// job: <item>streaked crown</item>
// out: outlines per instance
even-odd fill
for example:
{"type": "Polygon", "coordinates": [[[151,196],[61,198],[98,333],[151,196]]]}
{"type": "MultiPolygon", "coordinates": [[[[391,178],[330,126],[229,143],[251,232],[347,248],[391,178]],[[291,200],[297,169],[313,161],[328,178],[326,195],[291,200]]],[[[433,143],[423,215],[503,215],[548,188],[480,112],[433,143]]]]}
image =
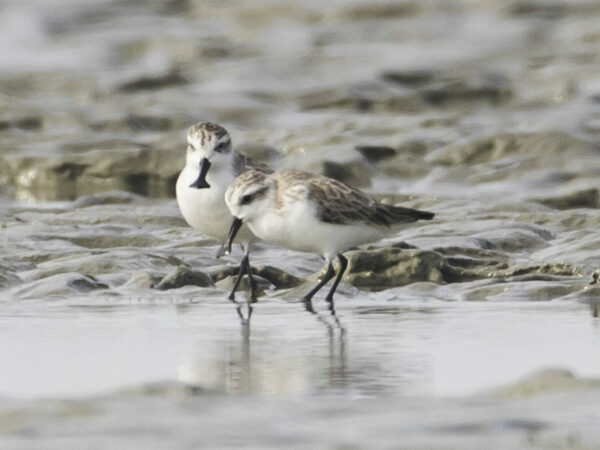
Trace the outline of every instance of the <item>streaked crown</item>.
{"type": "Polygon", "coordinates": [[[213,151],[219,153],[226,153],[231,151],[231,139],[227,130],[220,125],[212,122],[200,122],[190,127],[187,133],[187,140],[189,145],[198,150],[203,150],[211,155],[213,151]]]}

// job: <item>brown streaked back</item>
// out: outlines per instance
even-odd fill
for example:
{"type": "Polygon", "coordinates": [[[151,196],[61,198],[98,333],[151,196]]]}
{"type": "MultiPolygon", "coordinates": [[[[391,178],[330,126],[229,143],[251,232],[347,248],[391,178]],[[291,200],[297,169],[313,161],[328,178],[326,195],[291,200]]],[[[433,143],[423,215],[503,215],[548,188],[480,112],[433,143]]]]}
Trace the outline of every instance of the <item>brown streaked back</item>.
{"type": "Polygon", "coordinates": [[[307,190],[307,198],[315,204],[317,210],[318,218],[325,223],[338,224],[350,224],[358,222],[367,223],[383,226],[389,226],[395,224],[408,223],[423,219],[428,220],[434,217],[434,213],[407,208],[381,204],[360,191],[332,178],[296,170],[287,170],[277,173],[278,189],[285,191],[297,185],[304,185],[307,190]]]}

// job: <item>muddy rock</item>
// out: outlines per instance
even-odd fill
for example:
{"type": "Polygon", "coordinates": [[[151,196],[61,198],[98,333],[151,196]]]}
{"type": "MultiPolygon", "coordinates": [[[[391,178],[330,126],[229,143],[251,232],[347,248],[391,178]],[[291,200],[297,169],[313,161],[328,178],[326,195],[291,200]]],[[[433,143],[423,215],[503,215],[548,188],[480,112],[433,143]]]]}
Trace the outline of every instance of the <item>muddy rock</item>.
{"type": "Polygon", "coordinates": [[[416,15],[420,10],[417,2],[406,1],[402,2],[378,1],[362,5],[356,5],[348,8],[342,12],[343,16],[351,20],[372,20],[383,19],[398,18],[416,15]]]}
{"type": "Polygon", "coordinates": [[[391,70],[383,72],[380,77],[385,82],[406,89],[410,89],[418,96],[414,99],[425,108],[458,108],[471,107],[484,104],[493,105],[505,104],[514,98],[514,90],[510,78],[496,73],[474,73],[466,74],[459,68],[450,68],[442,71],[426,70],[391,70]]]}
{"type": "Polygon", "coordinates": [[[170,118],[162,116],[157,116],[143,115],[131,114],[126,118],[127,125],[135,132],[149,131],[158,132],[162,132],[170,130],[172,126],[172,121],[170,118]]]}
{"type": "MultiPolygon", "coordinates": [[[[224,278],[216,282],[215,285],[220,289],[228,293],[232,290],[237,279],[237,272],[236,274],[224,278]]],[[[272,288],[272,285],[269,281],[262,277],[254,274],[254,278],[257,284],[257,289],[256,294],[259,298],[264,295],[267,290],[272,288]]],[[[250,288],[250,281],[246,274],[242,279],[235,294],[247,292],[249,296],[250,288]]]]}
{"type": "MultiPolygon", "coordinates": [[[[404,247],[401,243],[390,247],[378,248],[348,252],[349,265],[343,280],[360,289],[374,291],[425,281],[442,284],[491,279],[519,281],[551,281],[582,278],[582,269],[568,264],[536,264],[527,266],[509,267],[507,258],[501,253],[491,250],[459,248],[438,249],[434,252],[404,247]]],[[[559,295],[565,295],[577,288],[568,285],[559,295]]]]}
{"type": "Polygon", "coordinates": [[[397,152],[399,155],[403,155],[419,157],[423,157],[431,146],[433,145],[423,140],[409,140],[401,143],[397,148],[397,152]]]}
{"type": "Polygon", "coordinates": [[[15,273],[14,268],[9,264],[0,263],[0,288],[3,288],[18,282],[20,281],[19,277],[15,273]]]}
{"type": "Polygon", "coordinates": [[[494,229],[478,234],[472,237],[471,242],[481,248],[496,250],[507,252],[521,252],[528,249],[532,250],[546,247],[554,237],[552,233],[542,228],[526,225],[520,225],[510,229],[503,228],[494,229]]]}
{"type": "Polygon", "coordinates": [[[349,283],[360,289],[378,291],[388,288],[406,285],[418,281],[429,281],[437,283],[445,283],[444,274],[446,263],[442,255],[435,252],[390,247],[382,249],[347,252],[348,268],[344,277],[344,281],[349,283]]]}
{"type": "Polygon", "coordinates": [[[172,267],[172,262],[164,258],[146,253],[142,250],[124,248],[120,249],[85,251],[72,250],[63,252],[62,254],[45,256],[47,260],[36,265],[28,270],[23,270],[19,274],[22,279],[27,282],[38,281],[42,284],[54,276],[60,276],[65,274],[81,272],[97,278],[110,285],[121,285],[126,283],[133,271],[140,270],[158,271],[167,267],[172,267]]]}
{"type": "Polygon", "coordinates": [[[414,87],[426,84],[433,80],[434,76],[433,71],[425,70],[416,70],[404,71],[397,70],[393,71],[387,71],[381,74],[381,78],[386,81],[403,86],[414,87]]]}
{"type": "Polygon", "coordinates": [[[526,159],[534,159],[540,167],[544,167],[547,161],[551,161],[553,166],[559,165],[561,161],[566,162],[572,159],[573,155],[591,153],[592,147],[588,143],[561,132],[554,131],[550,132],[523,134],[502,134],[461,145],[452,145],[430,154],[427,158],[428,162],[443,165],[473,165],[493,162],[511,156],[523,155],[526,159]]]}
{"type": "Polygon", "coordinates": [[[512,399],[516,399],[534,397],[567,391],[580,390],[600,389],[600,379],[594,378],[580,378],[575,376],[571,371],[564,369],[547,369],[536,373],[512,385],[493,391],[493,395],[501,398],[512,399]]]}
{"type": "MultiPolygon", "coordinates": [[[[277,289],[283,289],[297,286],[303,282],[304,280],[293,275],[279,268],[268,265],[262,266],[252,266],[251,269],[253,274],[265,280],[277,289]]],[[[239,271],[239,267],[233,266],[223,266],[213,270],[209,273],[212,279],[216,282],[229,278],[235,279],[239,271]]]]}
{"type": "Polygon", "coordinates": [[[83,195],[89,195],[104,191],[119,190],[132,192],[151,197],[173,196],[175,182],[183,162],[170,151],[154,149],[117,146],[111,150],[89,151],[83,154],[59,155],[40,157],[23,157],[16,155],[6,158],[7,170],[16,190],[16,198],[24,200],[33,199],[42,200],[73,200],[83,195]]]}
{"type": "Polygon", "coordinates": [[[388,146],[368,145],[358,145],[354,147],[367,161],[371,163],[375,163],[393,156],[397,153],[396,149],[388,146]]]}
{"type": "Polygon", "coordinates": [[[154,287],[162,281],[166,277],[162,277],[144,270],[139,270],[133,272],[130,277],[120,288],[127,289],[131,288],[150,289],[154,287]]]}
{"type": "Polygon", "coordinates": [[[600,194],[597,188],[578,191],[561,196],[533,200],[538,203],[557,209],[563,210],[581,208],[600,208],[600,194]]]}
{"type": "Polygon", "coordinates": [[[22,284],[8,290],[8,294],[21,300],[28,299],[45,299],[48,297],[60,297],[68,295],[87,293],[101,289],[108,289],[108,285],[101,282],[96,278],[87,274],[71,272],[72,273],[62,273],[54,275],[35,281],[22,284]]]}
{"type": "Polygon", "coordinates": [[[425,160],[425,156],[432,144],[427,143],[421,140],[410,140],[400,144],[395,150],[395,155],[389,158],[383,160],[377,165],[377,169],[389,176],[401,179],[407,179],[423,177],[430,172],[431,168],[429,164],[425,160]]]}
{"type": "Polygon", "coordinates": [[[519,267],[515,267],[503,270],[490,272],[489,276],[493,278],[509,278],[520,279],[524,281],[529,280],[550,280],[555,278],[553,277],[580,277],[584,274],[581,269],[570,264],[563,263],[553,264],[549,263],[547,264],[541,264],[519,267]]]}
{"type": "Polygon", "coordinates": [[[80,236],[72,237],[67,236],[55,237],[72,243],[77,246],[89,249],[105,249],[125,247],[152,247],[162,243],[164,241],[153,236],[145,234],[140,234],[136,235],[132,233],[123,230],[123,235],[105,234],[99,234],[89,235],[81,234],[80,236]]]}
{"type": "Polygon", "coordinates": [[[496,105],[509,101],[513,96],[512,90],[507,80],[502,77],[494,76],[490,76],[477,81],[450,80],[443,82],[438,86],[429,87],[423,91],[422,96],[425,103],[434,107],[449,107],[464,106],[479,103],[484,103],[496,105]]]}
{"type": "Polygon", "coordinates": [[[132,193],[121,191],[110,191],[101,193],[86,195],[80,197],[73,202],[72,206],[74,209],[79,208],[84,208],[92,206],[116,204],[129,204],[138,202],[143,198],[140,196],[132,193]]]}
{"type": "Polygon", "coordinates": [[[565,16],[568,12],[568,7],[566,3],[556,2],[546,2],[535,0],[525,0],[521,1],[517,1],[511,5],[508,11],[510,15],[521,17],[533,17],[549,19],[559,19],[565,16]]]}
{"type": "Polygon", "coordinates": [[[203,287],[213,286],[214,284],[210,276],[203,272],[193,270],[185,266],[178,266],[172,273],[166,276],[156,285],[156,289],[163,290],[173,289],[188,285],[203,287]]]}
{"type": "Polygon", "coordinates": [[[76,278],[72,278],[67,281],[67,286],[72,289],[76,291],[82,293],[86,293],[98,289],[108,289],[108,285],[100,282],[94,277],[85,275],[86,276],[76,278]]]}
{"type": "Polygon", "coordinates": [[[332,90],[328,89],[299,94],[296,100],[302,110],[342,110],[362,112],[400,112],[407,113],[421,110],[424,106],[421,98],[417,94],[406,92],[398,92],[391,89],[385,84],[371,83],[360,83],[340,89],[332,90]]]}
{"type": "Polygon", "coordinates": [[[42,128],[43,122],[41,117],[37,116],[26,116],[22,117],[7,119],[0,119],[0,132],[11,129],[26,130],[38,130],[42,128]]]}
{"type": "Polygon", "coordinates": [[[177,86],[187,83],[189,81],[177,70],[175,69],[162,75],[155,75],[141,76],[138,78],[125,82],[118,87],[118,91],[125,93],[133,93],[141,91],[150,91],[177,86]]]}
{"type": "Polygon", "coordinates": [[[267,280],[277,289],[283,289],[292,288],[298,286],[304,282],[304,280],[293,275],[283,270],[273,266],[266,265],[253,268],[253,273],[267,280]]]}
{"type": "Polygon", "coordinates": [[[236,275],[239,271],[239,266],[231,266],[227,265],[227,266],[223,265],[213,269],[208,272],[208,274],[215,283],[220,281],[228,277],[236,275]]]}
{"type": "Polygon", "coordinates": [[[584,299],[579,295],[582,291],[582,280],[579,276],[557,275],[551,275],[535,272],[536,268],[532,267],[530,274],[521,276],[490,278],[472,286],[461,295],[461,299],[469,301],[529,301],[542,302],[568,299],[573,298],[584,299]]]}
{"type": "MultiPolygon", "coordinates": [[[[146,140],[146,136],[142,135],[145,133],[153,135],[152,144],[157,147],[161,147],[164,138],[173,139],[177,130],[185,130],[189,125],[189,120],[182,120],[176,116],[172,117],[162,114],[149,114],[143,110],[139,112],[132,112],[125,115],[116,115],[108,117],[102,117],[91,122],[87,125],[91,131],[98,133],[108,133],[116,135],[120,134],[134,136],[140,136],[140,140],[146,140]]],[[[67,150],[89,147],[90,143],[81,142],[63,147],[67,150]]],[[[132,144],[141,147],[149,148],[150,146],[144,142],[125,142],[126,146],[132,144]]],[[[177,133],[177,137],[181,142],[183,152],[185,141],[181,140],[181,136],[177,133]]],[[[93,146],[90,150],[94,150],[93,146]]]]}

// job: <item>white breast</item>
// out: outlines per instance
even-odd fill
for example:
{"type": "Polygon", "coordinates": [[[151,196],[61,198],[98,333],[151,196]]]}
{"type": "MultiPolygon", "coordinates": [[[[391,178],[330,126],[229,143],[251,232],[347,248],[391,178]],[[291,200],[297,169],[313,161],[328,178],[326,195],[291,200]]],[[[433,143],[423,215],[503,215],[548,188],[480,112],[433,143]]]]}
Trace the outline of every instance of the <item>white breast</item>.
{"type": "MultiPolygon", "coordinates": [[[[190,185],[199,177],[199,170],[186,165],[178,177],[176,188],[177,203],[184,218],[191,227],[208,236],[219,241],[225,239],[232,221],[232,217],[224,201],[224,194],[234,175],[219,169],[213,165],[209,171],[206,178],[211,187],[206,189],[191,188],[190,185]]],[[[249,240],[251,235],[245,226],[240,232],[238,240],[243,242],[249,240]]]]}

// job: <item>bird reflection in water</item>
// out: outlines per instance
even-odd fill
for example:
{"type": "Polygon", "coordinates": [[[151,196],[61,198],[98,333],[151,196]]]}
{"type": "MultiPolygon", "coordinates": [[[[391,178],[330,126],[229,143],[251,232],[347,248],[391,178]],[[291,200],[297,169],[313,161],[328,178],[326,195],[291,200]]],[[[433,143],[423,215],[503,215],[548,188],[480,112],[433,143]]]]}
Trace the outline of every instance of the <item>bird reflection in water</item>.
{"type": "Polygon", "coordinates": [[[341,323],[337,315],[334,304],[333,302],[328,302],[328,310],[330,311],[330,315],[334,323],[331,323],[321,314],[316,311],[313,306],[311,298],[308,300],[303,302],[306,311],[313,315],[318,321],[324,324],[327,328],[329,335],[333,334],[335,328],[339,329],[341,334],[344,335],[345,333],[345,329],[341,323]]]}
{"type": "Polygon", "coordinates": [[[232,300],[236,306],[236,312],[241,322],[241,326],[249,328],[251,316],[252,316],[253,308],[250,302],[245,303],[247,307],[246,310],[246,315],[243,314],[242,308],[244,304],[236,301],[232,300]]]}
{"type": "MultiPolygon", "coordinates": [[[[240,336],[238,351],[230,347],[226,353],[228,357],[227,370],[223,373],[226,390],[231,393],[252,394],[280,393],[305,389],[307,382],[311,385],[319,380],[325,380],[327,387],[338,387],[347,379],[347,356],[346,331],[333,308],[329,308],[330,315],[307,309],[305,310],[321,324],[326,332],[327,340],[327,365],[318,369],[322,376],[315,377],[310,366],[310,374],[304,374],[300,371],[290,374],[288,365],[289,361],[282,360],[280,365],[273,365],[273,361],[264,355],[272,354],[268,347],[274,344],[260,339],[254,343],[259,345],[252,350],[251,325],[252,307],[249,303],[245,312],[242,304],[238,304],[235,309],[237,316],[241,319],[240,336]],[[257,360],[253,361],[253,352],[257,360]]],[[[298,363],[294,360],[292,366],[298,363]]]]}
{"type": "Polygon", "coordinates": [[[598,301],[593,301],[589,303],[590,311],[590,312],[593,318],[597,318],[600,317],[600,302],[598,301]]]}
{"type": "Polygon", "coordinates": [[[600,287],[600,269],[596,269],[592,274],[588,285],[584,289],[584,290],[588,296],[593,297],[589,304],[590,310],[592,317],[596,318],[600,317],[600,299],[597,295],[600,287]],[[596,295],[591,293],[592,291],[596,291],[596,295]]]}

